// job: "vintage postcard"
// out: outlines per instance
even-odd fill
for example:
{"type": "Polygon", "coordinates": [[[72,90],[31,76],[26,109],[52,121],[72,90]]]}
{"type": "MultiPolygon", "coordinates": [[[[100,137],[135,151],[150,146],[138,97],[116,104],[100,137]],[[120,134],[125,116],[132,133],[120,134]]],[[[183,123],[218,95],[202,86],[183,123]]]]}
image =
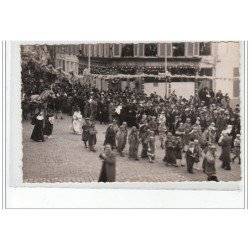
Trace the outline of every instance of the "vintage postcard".
{"type": "Polygon", "coordinates": [[[18,158],[12,160],[12,165],[18,166],[18,174],[10,171],[10,178],[13,185],[56,185],[60,183],[106,185],[115,185],[120,184],[124,187],[129,187],[133,183],[142,187],[154,184],[159,187],[188,188],[203,189],[209,187],[214,189],[227,188],[240,189],[243,181],[244,165],[241,152],[244,132],[242,130],[242,105],[241,92],[243,87],[242,76],[242,43],[235,41],[210,42],[206,41],[150,42],[125,43],[81,42],[26,42],[12,43],[12,71],[15,81],[15,85],[13,94],[16,104],[11,113],[17,121],[12,136],[13,143],[11,155],[18,158]],[[19,154],[14,152],[19,149],[19,154]]]}

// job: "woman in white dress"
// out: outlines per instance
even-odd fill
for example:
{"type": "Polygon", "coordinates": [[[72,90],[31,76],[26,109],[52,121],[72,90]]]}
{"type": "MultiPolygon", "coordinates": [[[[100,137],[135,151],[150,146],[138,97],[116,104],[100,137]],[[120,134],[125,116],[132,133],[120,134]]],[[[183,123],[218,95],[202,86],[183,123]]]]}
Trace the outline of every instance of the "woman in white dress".
{"type": "Polygon", "coordinates": [[[82,116],[79,108],[77,108],[73,115],[72,120],[72,126],[73,132],[77,134],[81,134],[80,129],[81,128],[81,124],[82,116]]]}

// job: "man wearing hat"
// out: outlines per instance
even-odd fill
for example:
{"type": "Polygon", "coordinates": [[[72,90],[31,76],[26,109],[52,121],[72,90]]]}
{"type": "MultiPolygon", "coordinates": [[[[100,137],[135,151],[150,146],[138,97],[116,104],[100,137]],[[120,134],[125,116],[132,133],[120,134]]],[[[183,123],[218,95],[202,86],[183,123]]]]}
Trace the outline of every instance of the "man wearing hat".
{"type": "Polygon", "coordinates": [[[116,135],[117,149],[118,152],[123,158],[124,154],[123,156],[123,151],[126,145],[126,141],[127,135],[126,125],[124,123],[119,129],[116,135]]]}
{"type": "Polygon", "coordinates": [[[217,131],[216,136],[216,140],[217,142],[222,132],[225,128],[226,124],[225,116],[224,114],[225,110],[223,108],[222,110],[221,108],[220,113],[217,119],[216,126],[217,130],[216,133],[217,131]]]}
{"type": "Polygon", "coordinates": [[[218,143],[222,148],[222,150],[221,154],[219,158],[222,162],[222,166],[221,167],[227,170],[231,170],[230,162],[231,160],[230,155],[231,141],[231,137],[229,136],[228,135],[226,131],[224,131],[223,130],[222,135],[218,143]]]}
{"type": "Polygon", "coordinates": [[[111,124],[113,123],[109,124],[107,129],[106,130],[104,145],[104,146],[108,144],[110,145],[112,150],[116,147],[116,143],[115,140],[116,136],[116,132],[115,132],[113,124],[111,124]]]}
{"type": "Polygon", "coordinates": [[[167,136],[165,143],[165,156],[163,160],[164,161],[166,166],[170,165],[177,166],[176,163],[176,140],[174,136],[173,136],[171,132],[169,132],[168,131],[167,136]]]}
{"type": "Polygon", "coordinates": [[[194,142],[190,142],[189,145],[189,146],[186,152],[186,157],[187,169],[188,173],[193,174],[193,166],[195,162],[197,152],[196,151],[194,144],[194,142]]]}
{"type": "Polygon", "coordinates": [[[187,118],[185,123],[184,126],[185,131],[184,138],[185,145],[187,145],[189,142],[189,137],[190,137],[189,135],[192,130],[192,128],[191,119],[189,118],[187,118]]]}
{"type": "Polygon", "coordinates": [[[84,119],[82,126],[82,141],[83,141],[86,148],[88,147],[87,144],[87,143],[89,139],[89,130],[91,126],[91,123],[88,117],[84,119]]]}
{"type": "Polygon", "coordinates": [[[148,141],[150,136],[150,132],[151,132],[149,128],[148,130],[146,126],[143,126],[145,132],[142,133],[141,136],[142,149],[141,154],[141,158],[147,158],[148,146],[148,141]],[[146,128],[146,132],[145,130],[146,128]]]}

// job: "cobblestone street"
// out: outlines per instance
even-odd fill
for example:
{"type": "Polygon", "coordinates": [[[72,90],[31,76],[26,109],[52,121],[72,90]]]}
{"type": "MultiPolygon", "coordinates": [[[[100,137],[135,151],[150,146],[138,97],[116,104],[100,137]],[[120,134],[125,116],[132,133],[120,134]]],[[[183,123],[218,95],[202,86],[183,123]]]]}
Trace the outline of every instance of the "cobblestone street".
{"type": "MultiPolygon", "coordinates": [[[[98,157],[103,148],[103,144],[105,135],[106,125],[101,125],[97,122],[96,127],[98,132],[97,137],[97,152],[91,152],[85,148],[80,135],[75,135],[70,129],[71,121],[71,117],[64,115],[64,120],[59,119],[55,121],[52,139],[48,139],[44,142],[33,142],[30,138],[33,127],[29,120],[23,122],[23,176],[24,182],[90,182],[97,182],[101,167],[101,162],[98,157]]],[[[160,148],[160,144],[158,136],[156,138],[157,144],[155,164],[150,164],[145,158],[138,161],[128,159],[128,150],[129,146],[127,143],[124,153],[124,159],[117,154],[116,163],[117,169],[116,180],[119,182],[161,182],[194,181],[206,181],[206,175],[200,170],[194,170],[194,174],[187,173],[186,167],[167,167],[162,160],[164,156],[164,150],[160,148]]],[[[241,171],[237,160],[232,164],[232,171],[227,171],[219,167],[221,163],[218,159],[216,163],[217,169],[217,176],[220,181],[236,181],[240,180],[241,171]]],[[[219,155],[220,152],[218,147],[217,154],[219,155]]],[[[139,152],[142,150],[140,145],[139,152]]]]}

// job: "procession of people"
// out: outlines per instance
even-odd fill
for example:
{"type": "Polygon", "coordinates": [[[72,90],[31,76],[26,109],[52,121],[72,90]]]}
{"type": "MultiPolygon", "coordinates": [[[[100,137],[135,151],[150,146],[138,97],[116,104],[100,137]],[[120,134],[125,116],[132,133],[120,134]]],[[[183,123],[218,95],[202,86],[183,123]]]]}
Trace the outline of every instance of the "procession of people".
{"type": "MultiPolygon", "coordinates": [[[[230,106],[230,98],[220,90],[216,93],[206,87],[201,89],[198,96],[192,96],[188,99],[177,96],[173,90],[167,99],[153,93],[149,96],[135,88],[115,89],[101,90],[88,84],[83,85],[78,82],[70,83],[66,81],[60,81],[50,85],[56,97],[48,102],[48,112],[44,129],[42,129],[43,119],[41,112],[33,117],[34,130],[31,138],[35,141],[44,141],[44,135],[52,138],[53,124],[53,117],[62,119],[66,115],[72,116],[72,123],[70,127],[75,134],[80,134],[85,147],[96,153],[96,147],[98,132],[94,124],[98,122],[107,128],[103,145],[109,156],[113,159],[115,150],[120,157],[124,157],[124,150],[127,144],[129,145],[129,158],[136,160],[147,159],[152,164],[157,157],[156,140],[160,140],[161,150],[165,150],[165,156],[162,160],[166,166],[181,167],[185,165],[188,173],[193,174],[195,168],[202,169],[208,176],[208,180],[218,181],[214,164],[216,158],[222,162],[221,167],[227,170],[231,170],[231,161],[238,159],[240,165],[240,110],[238,104],[234,110],[230,106]],[[216,156],[215,152],[220,146],[222,151],[220,157],[216,156]],[[138,151],[141,143],[141,152],[138,151]],[[207,168],[213,169],[212,173],[207,168]],[[232,160],[231,154],[235,155],[232,160]]],[[[22,85],[24,97],[35,93],[39,94],[48,87],[42,80],[39,85],[33,85],[27,82],[22,85]]],[[[103,161],[109,158],[104,153],[101,157],[103,161]]],[[[101,180],[107,178],[102,169],[101,180]]],[[[116,161],[112,160],[112,167],[116,161]]]]}

